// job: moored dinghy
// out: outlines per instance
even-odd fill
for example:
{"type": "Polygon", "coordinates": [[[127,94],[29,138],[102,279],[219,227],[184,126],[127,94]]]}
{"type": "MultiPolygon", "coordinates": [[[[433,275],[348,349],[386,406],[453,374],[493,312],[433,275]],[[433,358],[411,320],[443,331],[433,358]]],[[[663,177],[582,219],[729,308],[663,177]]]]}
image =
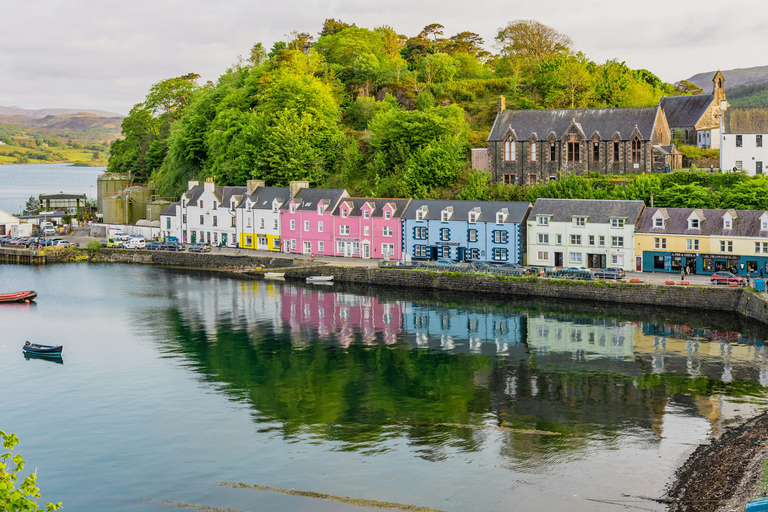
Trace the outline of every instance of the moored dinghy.
{"type": "Polygon", "coordinates": [[[16,292],[4,294],[0,294],[0,303],[8,303],[29,302],[33,300],[37,297],[37,293],[34,291],[23,291],[21,292],[16,292]]]}
{"type": "Polygon", "coordinates": [[[317,284],[322,283],[326,284],[328,283],[332,283],[334,278],[331,274],[330,276],[310,276],[306,278],[306,282],[309,283],[315,283],[317,284]]]}
{"type": "Polygon", "coordinates": [[[23,351],[26,353],[33,354],[40,356],[55,357],[60,357],[64,346],[60,345],[53,346],[47,345],[35,344],[28,341],[27,340],[23,347],[23,351]]]}
{"type": "Polygon", "coordinates": [[[285,274],[285,272],[266,272],[263,276],[267,279],[273,279],[284,278],[285,274]]]}

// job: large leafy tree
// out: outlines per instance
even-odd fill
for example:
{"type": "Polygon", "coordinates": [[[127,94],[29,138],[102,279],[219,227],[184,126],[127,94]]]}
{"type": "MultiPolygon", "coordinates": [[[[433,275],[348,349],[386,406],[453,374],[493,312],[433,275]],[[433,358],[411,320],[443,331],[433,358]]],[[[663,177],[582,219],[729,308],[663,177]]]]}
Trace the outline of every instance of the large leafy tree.
{"type": "Polygon", "coordinates": [[[549,58],[569,49],[574,44],[568,36],[559,32],[553,28],[535,20],[516,20],[499,29],[496,37],[497,45],[503,55],[521,57],[536,62],[549,58]]]}

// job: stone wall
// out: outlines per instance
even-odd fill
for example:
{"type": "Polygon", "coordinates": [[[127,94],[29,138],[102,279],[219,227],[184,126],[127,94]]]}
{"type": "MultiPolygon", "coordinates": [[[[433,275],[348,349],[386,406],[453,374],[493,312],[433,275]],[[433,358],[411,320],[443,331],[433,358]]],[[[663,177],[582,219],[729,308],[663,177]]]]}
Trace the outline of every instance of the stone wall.
{"type": "Polygon", "coordinates": [[[588,303],[593,302],[673,308],[695,309],[701,311],[720,311],[739,314],[768,325],[768,301],[747,289],[706,286],[637,284],[600,281],[578,281],[467,274],[452,272],[438,272],[407,269],[383,269],[373,268],[324,266],[315,268],[295,268],[286,270],[286,279],[303,279],[312,275],[334,275],[334,281],[389,287],[403,287],[430,290],[446,290],[471,296],[491,294],[519,296],[578,301],[588,303]]]}
{"type": "Polygon", "coordinates": [[[297,260],[290,258],[262,256],[253,256],[226,254],[159,251],[147,251],[103,249],[89,257],[89,261],[100,262],[133,263],[195,268],[200,268],[220,270],[253,270],[258,267],[267,268],[276,268],[291,267],[295,265],[317,265],[315,261],[297,260]]]}

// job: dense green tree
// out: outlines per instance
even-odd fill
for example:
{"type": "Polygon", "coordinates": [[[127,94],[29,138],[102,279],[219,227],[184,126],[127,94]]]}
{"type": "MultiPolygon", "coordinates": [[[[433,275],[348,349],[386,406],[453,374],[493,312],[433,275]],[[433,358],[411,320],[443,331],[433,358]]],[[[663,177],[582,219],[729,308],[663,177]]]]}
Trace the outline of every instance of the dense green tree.
{"type": "Polygon", "coordinates": [[[382,34],[367,29],[351,26],[335,34],[322,36],[315,45],[315,49],[324,56],[328,64],[338,64],[342,66],[352,66],[360,56],[368,54],[375,58],[380,55],[384,58],[382,51],[384,46],[382,34]]]}
{"type": "Polygon", "coordinates": [[[334,35],[351,26],[355,26],[343,22],[343,21],[331,18],[325,20],[321,32],[318,34],[321,36],[330,36],[334,35]]]}
{"type": "Polygon", "coordinates": [[[568,50],[574,44],[569,37],[535,20],[514,20],[498,30],[496,38],[497,45],[503,55],[512,55],[530,60],[535,63],[544,60],[568,50]]]}
{"type": "Polygon", "coordinates": [[[26,202],[24,209],[22,213],[24,215],[35,215],[40,212],[41,206],[39,200],[33,196],[31,196],[26,202]]]}

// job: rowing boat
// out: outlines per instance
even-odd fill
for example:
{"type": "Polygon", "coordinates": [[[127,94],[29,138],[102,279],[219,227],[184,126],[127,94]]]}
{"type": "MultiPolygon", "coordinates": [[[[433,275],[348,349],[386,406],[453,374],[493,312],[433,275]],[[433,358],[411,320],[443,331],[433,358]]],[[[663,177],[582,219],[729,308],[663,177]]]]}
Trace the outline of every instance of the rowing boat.
{"type": "Polygon", "coordinates": [[[37,293],[34,291],[24,291],[20,292],[16,292],[4,294],[0,294],[0,303],[29,302],[33,300],[37,297],[37,293]]]}
{"type": "Polygon", "coordinates": [[[53,346],[47,345],[36,344],[26,341],[23,347],[23,351],[26,353],[50,357],[60,357],[63,349],[62,345],[53,346]]]}

